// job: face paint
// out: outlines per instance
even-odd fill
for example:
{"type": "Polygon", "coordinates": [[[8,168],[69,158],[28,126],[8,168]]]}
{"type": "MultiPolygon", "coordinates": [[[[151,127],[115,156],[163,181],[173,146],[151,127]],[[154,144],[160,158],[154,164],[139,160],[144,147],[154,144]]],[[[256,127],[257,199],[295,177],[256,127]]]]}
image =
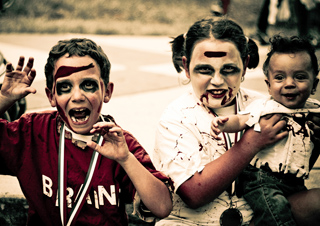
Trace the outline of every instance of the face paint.
{"type": "Polygon", "coordinates": [[[205,53],[204,51],[204,56],[209,57],[207,58],[216,57],[223,57],[227,55],[227,54],[226,52],[218,51],[206,51],[205,53]]]}
{"type": "Polygon", "coordinates": [[[229,87],[228,86],[229,91],[228,95],[226,95],[223,99],[221,103],[222,106],[226,104],[228,102],[234,97],[232,97],[233,89],[229,87]]]}
{"type": "Polygon", "coordinates": [[[63,66],[59,67],[55,76],[55,81],[59,78],[68,76],[74,73],[81,71],[86,70],[95,66],[91,63],[92,64],[86,65],[88,66],[75,67],[67,66],[63,66]]]}
{"type": "Polygon", "coordinates": [[[208,95],[210,95],[206,92],[207,93],[202,94],[201,98],[200,96],[200,100],[203,104],[203,99],[207,100],[205,101],[208,102],[208,95]]]}
{"type": "MultiPolygon", "coordinates": [[[[103,103],[101,103],[99,107],[97,112],[100,113],[102,108],[103,103]]],[[[104,82],[100,81],[100,86],[103,87],[104,87],[104,82]]],[[[101,95],[104,96],[104,90],[102,87],[101,91],[101,95]]],[[[106,86],[105,88],[107,89],[109,87],[106,86]]]]}
{"type": "Polygon", "coordinates": [[[63,121],[67,124],[68,128],[72,128],[70,125],[66,115],[65,115],[63,110],[57,103],[57,108],[60,115],[63,121]]]}
{"type": "MultiPolygon", "coordinates": [[[[60,78],[65,77],[77,72],[89,69],[90,68],[94,67],[94,65],[92,63],[86,66],[77,67],[67,66],[63,66],[59,67],[54,77],[55,82],[56,82],[58,78],[60,78]]],[[[54,94],[55,92],[55,83],[53,84],[53,88],[52,90],[54,94]]]]}

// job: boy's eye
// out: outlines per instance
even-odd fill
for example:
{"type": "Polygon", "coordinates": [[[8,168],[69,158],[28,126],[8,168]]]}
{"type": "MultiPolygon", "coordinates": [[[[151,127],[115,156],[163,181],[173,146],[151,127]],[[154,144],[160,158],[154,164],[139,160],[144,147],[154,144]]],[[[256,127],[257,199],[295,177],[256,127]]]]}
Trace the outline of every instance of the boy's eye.
{"type": "Polygon", "coordinates": [[[82,89],[86,91],[93,92],[94,92],[99,89],[98,83],[95,81],[89,80],[85,80],[81,85],[82,89]]]}
{"type": "Polygon", "coordinates": [[[72,87],[70,83],[64,82],[60,82],[62,83],[57,83],[57,94],[60,95],[63,93],[67,93],[70,92],[72,87]]]}

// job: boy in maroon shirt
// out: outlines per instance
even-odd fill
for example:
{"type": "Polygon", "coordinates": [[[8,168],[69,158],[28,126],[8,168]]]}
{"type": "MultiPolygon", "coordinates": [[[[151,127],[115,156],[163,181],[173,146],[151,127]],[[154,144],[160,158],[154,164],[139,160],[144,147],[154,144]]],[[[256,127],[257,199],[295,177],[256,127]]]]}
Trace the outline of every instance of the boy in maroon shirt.
{"type": "MultiPolygon", "coordinates": [[[[0,118],[0,173],[10,175],[17,176],[24,194],[29,204],[28,225],[124,225],[128,224],[125,208],[125,203],[141,200],[138,210],[143,215],[142,209],[147,209],[160,218],[166,217],[172,209],[172,201],[168,187],[170,182],[169,178],[155,170],[147,153],[134,137],[128,132],[121,129],[111,116],[104,116],[100,113],[103,103],[108,103],[111,97],[113,89],[113,83],[109,82],[110,62],[100,46],[88,39],[73,39],[61,41],[51,49],[45,68],[47,84],[46,93],[52,107],[56,107],[57,111],[24,114],[20,119],[10,123],[0,118]]],[[[0,115],[8,109],[14,102],[27,95],[36,91],[31,85],[36,75],[33,65],[33,58],[29,58],[27,65],[24,67],[24,57],[20,57],[17,67],[13,71],[11,63],[7,64],[5,77],[0,95],[0,115]]]]}

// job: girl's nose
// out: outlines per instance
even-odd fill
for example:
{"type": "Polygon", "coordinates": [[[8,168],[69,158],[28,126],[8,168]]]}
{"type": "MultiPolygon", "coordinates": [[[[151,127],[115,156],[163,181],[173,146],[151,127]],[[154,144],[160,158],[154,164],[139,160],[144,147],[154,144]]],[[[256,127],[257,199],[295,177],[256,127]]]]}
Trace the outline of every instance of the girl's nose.
{"type": "Polygon", "coordinates": [[[221,76],[219,72],[216,72],[211,79],[211,81],[210,81],[212,85],[216,86],[220,86],[224,84],[224,80],[222,76],[221,76]]]}

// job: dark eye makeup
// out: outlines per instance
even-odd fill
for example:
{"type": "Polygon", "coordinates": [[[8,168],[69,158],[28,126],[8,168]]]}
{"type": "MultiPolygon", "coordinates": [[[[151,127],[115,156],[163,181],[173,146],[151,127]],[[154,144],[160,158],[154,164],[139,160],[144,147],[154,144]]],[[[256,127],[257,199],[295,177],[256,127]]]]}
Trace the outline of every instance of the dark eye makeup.
{"type": "MultiPolygon", "coordinates": [[[[99,85],[97,81],[89,78],[90,79],[86,79],[81,82],[79,87],[84,91],[93,93],[97,91],[99,89],[99,85]]],[[[65,80],[57,82],[56,90],[57,88],[57,94],[60,95],[70,93],[73,87],[72,83],[68,80],[65,80]]]]}

